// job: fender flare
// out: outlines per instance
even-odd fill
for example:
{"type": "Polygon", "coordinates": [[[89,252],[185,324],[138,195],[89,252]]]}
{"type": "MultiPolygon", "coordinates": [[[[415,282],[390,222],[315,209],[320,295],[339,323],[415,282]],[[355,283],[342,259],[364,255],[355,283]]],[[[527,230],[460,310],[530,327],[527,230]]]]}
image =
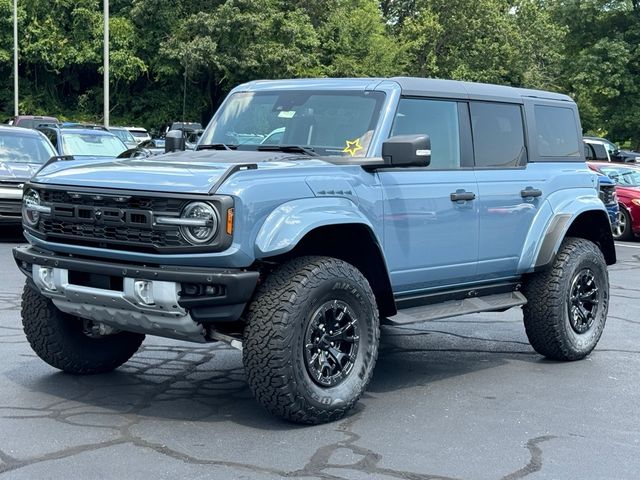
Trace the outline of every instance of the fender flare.
{"type": "Polygon", "coordinates": [[[314,197],[290,201],[280,205],[269,214],[258,231],[255,242],[255,258],[259,259],[283,254],[293,249],[306,234],[320,227],[344,224],[360,224],[366,226],[371,232],[379,247],[380,242],[370,221],[360,212],[358,208],[350,199],[339,197],[316,198],[314,197]]]}
{"type": "MultiPolygon", "coordinates": [[[[544,211],[547,215],[543,215],[536,221],[545,223],[544,228],[541,235],[536,235],[537,229],[532,227],[530,231],[522,253],[519,268],[519,273],[528,273],[543,269],[553,262],[560,248],[562,242],[578,217],[588,212],[593,212],[601,215],[604,220],[609,225],[608,213],[599,198],[591,195],[577,197],[573,202],[563,202],[560,208],[554,210],[549,204],[545,203],[544,211]],[[535,242],[532,238],[536,237],[535,242]]],[[[610,225],[608,231],[611,242],[611,249],[613,246],[610,225]]],[[[610,246],[600,246],[607,258],[606,249],[610,246]]],[[[606,263],[615,263],[615,254],[612,261],[606,263]]]]}

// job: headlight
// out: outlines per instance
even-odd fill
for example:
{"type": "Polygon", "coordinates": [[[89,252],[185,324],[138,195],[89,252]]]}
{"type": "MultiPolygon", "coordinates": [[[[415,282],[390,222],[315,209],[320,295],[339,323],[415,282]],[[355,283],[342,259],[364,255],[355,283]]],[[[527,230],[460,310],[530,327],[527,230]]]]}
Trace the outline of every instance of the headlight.
{"type": "Polygon", "coordinates": [[[219,223],[217,214],[214,208],[206,202],[194,202],[189,204],[184,208],[180,217],[182,224],[180,228],[182,234],[187,241],[194,245],[201,245],[210,242],[215,236],[217,232],[219,223]]]}
{"type": "Polygon", "coordinates": [[[35,227],[38,223],[42,209],[40,202],[40,197],[37,191],[29,189],[23,196],[23,201],[22,214],[25,224],[31,227],[35,227]]]}

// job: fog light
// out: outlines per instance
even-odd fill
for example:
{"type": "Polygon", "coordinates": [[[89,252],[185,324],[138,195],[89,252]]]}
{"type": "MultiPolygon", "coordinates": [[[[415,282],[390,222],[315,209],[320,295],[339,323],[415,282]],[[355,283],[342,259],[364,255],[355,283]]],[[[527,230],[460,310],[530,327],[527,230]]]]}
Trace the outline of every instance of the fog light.
{"type": "Polygon", "coordinates": [[[56,290],[54,281],[53,276],[53,268],[47,267],[39,267],[38,271],[38,275],[40,280],[42,284],[47,290],[52,291],[56,290]]]}
{"type": "Polygon", "coordinates": [[[145,305],[152,305],[155,303],[153,295],[153,287],[152,289],[153,282],[144,280],[136,280],[134,283],[134,294],[138,302],[145,305]]]}

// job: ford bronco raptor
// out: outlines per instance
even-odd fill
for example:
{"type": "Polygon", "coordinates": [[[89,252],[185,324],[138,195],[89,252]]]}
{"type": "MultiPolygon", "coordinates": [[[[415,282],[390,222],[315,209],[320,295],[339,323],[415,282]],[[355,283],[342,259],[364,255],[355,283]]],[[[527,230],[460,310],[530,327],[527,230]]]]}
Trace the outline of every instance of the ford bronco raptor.
{"type": "Polygon", "coordinates": [[[242,350],[247,381],[257,400],[273,414],[300,423],[321,423],[341,418],[354,405],[369,384],[377,357],[381,323],[404,324],[472,313],[522,308],[526,333],[534,350],[555,360],[579,360],[594,350],[604,328],[609,302],[608,266],[617,260],[606,210],[598,196],[596,175],[586,168],[578,110],[569,96],[548,92],[435,79],[395,78],[256,81],[238,86],[228,96],[203,133],[195,151],[183,151],[183,136],[168,134],[166,154],[152,158],[89,162],[67,157],[51,159],[23,189],[23,229],[30,245],[14,248],[15,262],[27,277],[22,306],[23,328],[34,351],[48,364],[75,375],[112,371],[132,357],[147,334],[196,342],[222,341],[242,350]]]}

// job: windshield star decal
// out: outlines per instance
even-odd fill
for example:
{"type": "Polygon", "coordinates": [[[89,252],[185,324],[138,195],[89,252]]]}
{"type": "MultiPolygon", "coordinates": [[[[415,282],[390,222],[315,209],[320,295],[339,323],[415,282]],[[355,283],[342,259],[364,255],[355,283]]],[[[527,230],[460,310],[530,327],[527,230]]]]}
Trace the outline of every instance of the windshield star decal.
{"type": "Polygon", "coordinates": [[[342,151],[346,153],[349,153],[352,157],[356,155],[356,154],[359,150],[363,149],[362,145],[360,144],[360,140],[361,139],[357,138],[355,140],[351,141],[347,140],[346,142],[346,146],[342,151]]]}

